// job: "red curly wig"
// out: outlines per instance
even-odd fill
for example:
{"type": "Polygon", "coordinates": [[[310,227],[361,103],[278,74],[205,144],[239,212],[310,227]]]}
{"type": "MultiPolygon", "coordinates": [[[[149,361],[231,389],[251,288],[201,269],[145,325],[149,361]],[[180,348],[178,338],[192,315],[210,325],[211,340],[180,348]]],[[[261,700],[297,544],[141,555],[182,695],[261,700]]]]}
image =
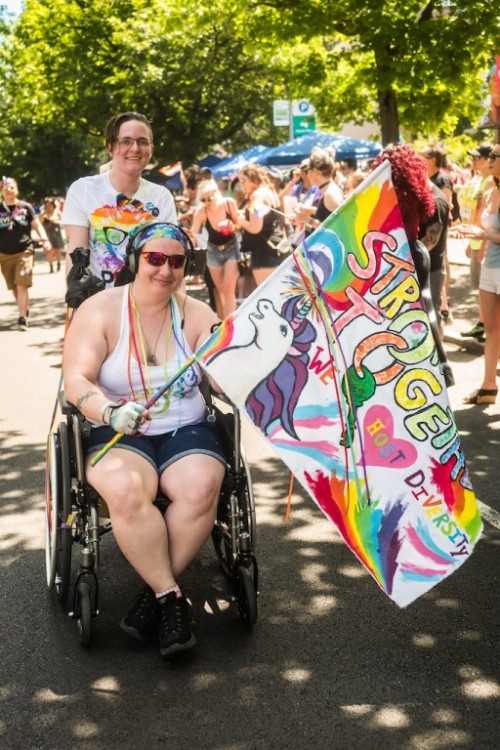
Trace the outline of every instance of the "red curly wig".
{"type": "Polygon", "coordinates": [[[428,179],[426,166],[424,161],[409,144],[389,144],[371,165],[373,169],[385,160],[390,160],[392,172],[392,179],[401,213],[404,227],[409,241],[413,243],[418,237],[420,226],[430,218],[435,210],[435,203],[428,179]]]}

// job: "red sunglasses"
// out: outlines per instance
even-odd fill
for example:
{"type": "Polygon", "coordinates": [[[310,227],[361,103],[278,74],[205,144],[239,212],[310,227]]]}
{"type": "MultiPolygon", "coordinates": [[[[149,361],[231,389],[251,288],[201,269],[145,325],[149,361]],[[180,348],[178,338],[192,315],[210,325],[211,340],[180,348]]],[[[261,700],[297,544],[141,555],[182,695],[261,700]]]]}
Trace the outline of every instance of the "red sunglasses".
{"type": "Polygon", "coordinates": [[[145,251],[140,254],[146,261],[149,264],[156,267],[162,267],[166,262],[173,269],[179,269],[183,267],[186,261],[186,256],[182,254],[178,254],[166,255],[157,251],[145,251]]]}

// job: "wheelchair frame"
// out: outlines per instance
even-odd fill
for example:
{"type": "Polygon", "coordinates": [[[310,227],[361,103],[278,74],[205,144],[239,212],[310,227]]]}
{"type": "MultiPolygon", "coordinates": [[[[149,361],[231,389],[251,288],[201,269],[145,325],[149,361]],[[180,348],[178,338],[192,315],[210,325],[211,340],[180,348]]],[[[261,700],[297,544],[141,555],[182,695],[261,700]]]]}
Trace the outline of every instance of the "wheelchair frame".
{"type": "MultiPolygon", "coordinates": [[[[47,585],[61,603],[65,603],[71,586],[72,570],[72,547],[78,545],[81,549],[80,566],[73,588],[71,617],[76,620],[80,643],[84,646],[90,645],[94,621],[99,612],[99,585],[96,569],[100,564],[100,539],[112,530],[111,522],[100,523],[99,509],[102,499],[85,478],[84,436],[90,429],[90,423],[67,401],[62,390],[59,399],[63,417],[56,430],[49,434],[47,444],[45,491],[46,504],[45,525],[45,558],[47,585]]],[[[258,567],[255,555],[256,533],[255,506],[250,471],[241,442],[241,423],[239,411],[234,407],[226,415],[211,402],[208,406],[208,420],[212,422],[223,420],[232,429],[233,439],[226,473],[219,498],[216,521],[211,536],[221,570],[232,586],[232,600],[237,602],[239,616],[250,629],[257,621],[258,567]]],[[[167,500],[160,496],[158,502],[167,500]]]]}

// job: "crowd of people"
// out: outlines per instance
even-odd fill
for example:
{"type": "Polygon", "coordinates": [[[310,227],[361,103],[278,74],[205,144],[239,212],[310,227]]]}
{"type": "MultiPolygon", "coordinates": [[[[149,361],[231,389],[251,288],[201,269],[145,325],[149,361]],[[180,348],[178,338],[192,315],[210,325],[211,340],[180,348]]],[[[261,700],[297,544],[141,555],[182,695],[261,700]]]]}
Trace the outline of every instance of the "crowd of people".
{"type": "Polygon", "coordinates": [[[468,238],[472,285],[479,288],[480,319],[466,335],[486,338],[484,382],[467,400],[471,404],[495,403],[497,393],[496,370],[500,353],[500,145],[482,144],[472,151],[470,171],[449,168],[444,150],[432,143],[419,154],[408,144],[389,145],[372,164],[336,163],[335,154],[319,147],[287,174],[250,163],[229,179],[216,181],[209,169],[192,166],[183,171],[183,192],[175,196],[164,186],[145,180],[142,174],[154,155],[153,129],[147,118],[138,112],[124,112],[108,120],[104,142],[112,164],[109,171],[79,179],[70,186],[64,201],[46,198],[38,215],[31,204],[19,199],[16,180],[3,177],[0,216],[0,269],[17,302],[19,328],[26,330],[34,251],[34,233],[39,237],[52,273],[61,269],[65,250],[68,271],[75,248],[89,248],[90,271],[104,290],[81,303],[67,332],[63,358],[66,394],[93,426],[86,442],[88,479],[107,503],[117,543],[145,585],[120,626],[139,641],[157,635],[163,656],[189,649],[195,644],[188,603],[177,580],[211,533],[226,459],[219,438],[207,419],[201,387],[202,373],[194,363],[155,409],[142,406],[165,380],[185,363],[218,322],[236,309],[239,301],[267,279],[299,242],[323,223],[385,158],[391,162],[393,179],[420,285],[446,378],[448,366],[441,342],[444,324],[453,318],[447,300],[447,232],[468,238]],[[189,294],[188,260],[199,255],[206,263],[198,269],[209,293],[209,305],[189,294]],[[125,436],[94,466],[92,458],[117,431],[125,436]],[[153,503],[160,488],[171,500],[164,514],[153,503]]]}
{"type": "Polygon", "coordinates": [[[184,189],[176,198],[179,224],[189,233],[196,247],[206,250],[206,271],[202,281],[208,288],[211,305],[222,318],[237,308],[238,300],[247,296],[272,273],[298,243],[303,235],[312,232],[369,173],[357,168],[356,163],[336,164],[333,152],[320,148],[314,148],[309,157],[286,175],[277,169],[266,168],[253,163],[245,165],[229,179],[215,180],[209,168],[188,167],[183,173],[184,189]]]}

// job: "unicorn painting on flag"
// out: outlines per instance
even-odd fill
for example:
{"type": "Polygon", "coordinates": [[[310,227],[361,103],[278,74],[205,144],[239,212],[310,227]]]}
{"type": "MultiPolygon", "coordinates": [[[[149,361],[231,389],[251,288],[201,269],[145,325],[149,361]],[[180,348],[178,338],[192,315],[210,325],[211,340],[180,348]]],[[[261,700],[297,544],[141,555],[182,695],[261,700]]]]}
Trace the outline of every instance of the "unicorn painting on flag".
{"type": "MultiPolygon", "coordinates": [[[[239,388],[242,393],[249,393],[252,388],[269,374],[282,360],[292,343],[293,339],[293,330],[288,320],[277,311],[272,301],[265,299],[259,299],[254,308],[248,315],[248,321],[252,324],[248,332],[242,326],[241,331],[245,336],[244,340],[233,340],[224,347],[217,350],[211,355],[212,370],[214,379],[222,377],[227,365],[228,358],[232,363],[235,353],[240,363],[240,369],[238,373],[239,388]]],[[[230,328],[230,318],[228,318],[225,325],[230,328]]]]}

